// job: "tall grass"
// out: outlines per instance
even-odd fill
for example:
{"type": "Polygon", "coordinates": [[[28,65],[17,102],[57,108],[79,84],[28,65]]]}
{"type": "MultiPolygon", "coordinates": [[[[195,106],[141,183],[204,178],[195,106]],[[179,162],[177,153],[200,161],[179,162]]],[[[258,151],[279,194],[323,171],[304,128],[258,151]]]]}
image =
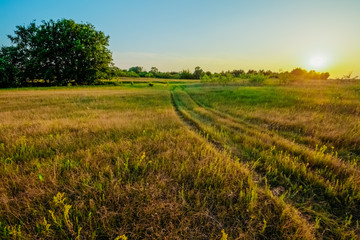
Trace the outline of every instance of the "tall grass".
{"type": "Polygon", "coordinates": [[[111,87],[0,91],[0,238],[5,239],[186,239],[252,239],[257,238],[280,239],[315,239],[314,227],[297,209],[272,193],[271,189],[258,183],[258,178],[247,165],[226,151],[222,151],[185,125],[174,111],[167,86],[128,85],[124,84],[118,87],[111,87]]]}
{"type": "Polygon", "coordinates": [[[352,92],[353,86],[338,86],[336,82],[319,84],[287,87],[271,87],[265,86],[260,88],[248,87],[199,87],[185,88],[186,92],[178,90],[174,91],[178,104],[182,108],[183,114],[197,124],[201,130],[210,136],[257,172],[259,177],[271,190],[275,195],[279,196],[298,209],[313,222],[318,238],[357,238],[359,233],[359,207],[360,202],[359,187],[360,171],[358,165],[358,155],[351,150],[355,146],[339,143],[349,141],[352,136],[358,136],[357,130],[351,122],[359,117],[352,111],[347,111],[347,106],[357,106],[356,93],[352,92]],[[333,134],[334,141],[319,137],[326,133],[326,128],[337,129],[338,123],[334,124],[334,118],[343,120],[344,127],[340,131],[348,131],[348,135],[333,134]],[[288,113],[292,114],[291,118],[295,125],[306,117],[311,117],[308,124],[300,127],[296,126],[291,128],[277,127],[286,117],[288,113]],[[329,102],[333,95],[341,95],[346,105],[342,104],[331,109],[316,107],[319,102],[329,102]],[[323,118],[319,119],[313,118],[325,113],[332,117],[327,121],[323,118]],[[297,140],[303,137],[315,139],[313,141],[297,140]],[[329,126],[316,126],[318,121],[329,126]],[[301,117],[303,111],[313,112],[301,117]],[[261,116],[255,115],[262,112],[261,116]],[[340,155],[337,146],[341,151],[340,155]]]}

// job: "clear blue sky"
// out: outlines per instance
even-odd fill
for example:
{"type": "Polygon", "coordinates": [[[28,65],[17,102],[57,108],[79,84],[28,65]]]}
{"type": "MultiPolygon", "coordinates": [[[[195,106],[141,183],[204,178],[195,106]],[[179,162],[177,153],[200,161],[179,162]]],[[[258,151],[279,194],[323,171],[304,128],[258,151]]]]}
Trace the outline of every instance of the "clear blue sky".
{"type": "Polygon", "coordinates": [[[43,20],[69,18],[79,22],[89,22],[99,30],[110,36],[110,49],[113,53],[114,63],[122,69],[137,65],[144,66],[148,71],[151,66],[156,66],[162,71],[192,69],[199,65],[205,70],[216,71],[238,69],[253,69],[290,70],[295,67],[331,72],[333,76],[340,76],[351,71],[360,75],[360,43],[360,0],[305,0],[301,1],[283,0],[222,0],[124,0],[120,1],[110,0],[97,1],[93,0],[30,0],[0,0],[0,45],[10,45],[6,35],[13,34],[16,25],[26,25],[35,20],[39,23],[43,20]]]}

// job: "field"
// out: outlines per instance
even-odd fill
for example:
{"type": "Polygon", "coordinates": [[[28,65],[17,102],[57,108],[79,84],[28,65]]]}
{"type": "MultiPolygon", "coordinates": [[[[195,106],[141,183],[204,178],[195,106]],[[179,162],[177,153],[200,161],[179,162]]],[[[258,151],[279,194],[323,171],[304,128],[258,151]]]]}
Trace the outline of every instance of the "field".
{"type": "Polygon", "coordinates": [[[232,83],[225,85],[185,81],[171,82],[154,81],[153,88],[144,82],[133,82],[129,79],[116,86],[39,88],[0,90],[0,239],[233,239],[360,239],[360,83],[354,81],[342,82],[333,80],[296,82],[285,85],[267,83],[263,86],[252,86],[244,82],[232,83]]]}

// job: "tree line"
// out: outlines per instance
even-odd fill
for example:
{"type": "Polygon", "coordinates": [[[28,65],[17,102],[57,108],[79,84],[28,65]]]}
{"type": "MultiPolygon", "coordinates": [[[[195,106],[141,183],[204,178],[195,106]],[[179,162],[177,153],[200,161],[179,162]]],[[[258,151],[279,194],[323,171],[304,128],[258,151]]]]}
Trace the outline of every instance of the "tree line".
{"type": "Polygon", "coordinates": [[[109,70],[103,77],[109,79],[119,77],[159,78],[170,79],[201,79],[205,81],[217,80],[224,81],[229,81],[233,80],[237,78],[245,79],[249,79],[255,76],[262,76],[266,78],[281,78],[312,79],[326,80],[331,75],[327,72],[317,72],[313,70],[308,71],[304,69],[300,68],[296,68],[291,71],[280,72],[276,72],[269,70],[251,70],[246,71],[242,69],[238,70],[215,72],[205,71],[199,66],[195,68],[193,72],[189,70],[183,70],[179,72],[161,72],[155,67],[151,67],[150,71],[146,71],[143,67],[139,66],[132,67],[128,69],[121,69],[117,67],[113,66],[109,70]]]}
{"type": "Polygon", "coordinates": [[[205,81],[216,81],[227,82],[237,78],[250,79],[258,81],[267,78],[290,78],[325,79],[329,78],[329,73],[321,73],[297,68],[289,72],[273,72],[269,70],[250,70],[246,72],[242,70],[223,71],[218,73],[212,73],[204,70],[198,66],[193,71],[185,70],[178,72],[160,72],[156,66],[147,71],[142,66],[135,66],[128,69],[121,69],[115,66],[112,61],[112,55],[109,49],[109,37],[102,32],[96,30],[94,26],[88,23],[77,23],[72,20],[62,19],[55,21],[44,21],[39,25],[33,22],[27,26],[16,26],[15,36],[7,35],[13,45],[0,47],[0,88],[11,87],[36,86],[62,86],[71,84],[82,85],[96,84],[96,80],[123,77],[134,77],[176,79],[201,79],[205,81]]]}
{"type": "MultiPolygon", "coordinates": [[[[159,71],[157,67],[153,67],[148,71],[146,71],[143,67],[139,66],[135,66],[128,69],[121,69],[115,66],[110,67],[108,70],[103,76],[104,79],[110,79],[120,77],[126,77],[145,78],[149,78],[172,79],[200,79],[205,73],[200,67],[196,67],[194,72],[190,72],[190,70],[183,70],[179,72],[174,71],[168,72],[163,72],[159,71]]],[[[210,72],[207,73],[211,74],[210,72]]]]}

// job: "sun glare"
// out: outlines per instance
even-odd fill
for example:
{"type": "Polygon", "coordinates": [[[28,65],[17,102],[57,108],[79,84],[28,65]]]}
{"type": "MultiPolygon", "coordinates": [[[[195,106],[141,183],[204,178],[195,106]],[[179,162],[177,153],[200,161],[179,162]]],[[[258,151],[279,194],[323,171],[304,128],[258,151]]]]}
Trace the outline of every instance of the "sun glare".
{"type": "Polygon", "coordinates": [[[313,56],[311,59],[310,58],[309,65],[316,70],[320,69],[324,67],[325,67],[327,60],[324,56],[319,55],[315,55],[317,56],[313,56]]]}

